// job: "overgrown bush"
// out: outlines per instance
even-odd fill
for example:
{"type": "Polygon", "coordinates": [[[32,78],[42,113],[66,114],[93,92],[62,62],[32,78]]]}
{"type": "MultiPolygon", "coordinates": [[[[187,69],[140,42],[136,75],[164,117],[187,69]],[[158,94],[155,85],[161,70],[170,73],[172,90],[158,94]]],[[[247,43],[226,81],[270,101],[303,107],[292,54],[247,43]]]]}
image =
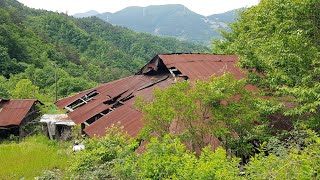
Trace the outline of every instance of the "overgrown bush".
{"type": "Polygon", "coordinates": [[[143,153],[128,156],[122,161],[116,161],[115,172],[118,178],[123,179],[234,179],[239,173],[239,159],[235,158],[227,157],[226,151],[221,147],[214,152],[210,146],[204,148],[199,158],[196,157],[195,153],[189,151],[183,143],[177,138],[167,133],[162,139],[152,138],[150,142],[143,153]]]}
{"type": "Polygon", "coordinates": [[[101,137],[96,137],[89,139],[84,140],[85,150],[75,153],[70,163],[71,165],[70,170],[74,177],[82,179],[88,179],[85,177],[90,177],[111,178],[113,173],[114,161],[119,160],[133,153],[138,144],[133,139],[129,139],[127,135],[122,133],[122,129],[114,126],[107,129],[105,136],[101,137]]]}

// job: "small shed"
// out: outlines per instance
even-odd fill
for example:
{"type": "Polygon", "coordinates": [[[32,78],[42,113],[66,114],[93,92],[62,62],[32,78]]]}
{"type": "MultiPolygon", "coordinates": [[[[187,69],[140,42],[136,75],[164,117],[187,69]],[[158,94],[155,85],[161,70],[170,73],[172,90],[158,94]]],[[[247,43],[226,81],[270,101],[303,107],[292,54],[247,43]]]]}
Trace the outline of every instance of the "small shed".
{"type": "Polygon", "coordinates": [[[67,140],[71,139],[72,135],[72,126],[76,125],[75,124],[68,116],[67,114],[45,114],[41,117],[40,121],[43,125],[43,131],[48,135],[51,140],[55,139],[58,140],[67,140]]]}
{"type": "Polygon", "coordinates": [[[9,99],[11,100],[0,99],[0,138],[4,139],[5,138],[9,137],[11,135],[22,137],[24,137],[34,129],[28,129],[27,126],[28,125],[32,122],[38,117],[40,116],[40,112],[38,106],[37,108],[37,104],[43,105],[41,102],[35,99],[9,99]]]}

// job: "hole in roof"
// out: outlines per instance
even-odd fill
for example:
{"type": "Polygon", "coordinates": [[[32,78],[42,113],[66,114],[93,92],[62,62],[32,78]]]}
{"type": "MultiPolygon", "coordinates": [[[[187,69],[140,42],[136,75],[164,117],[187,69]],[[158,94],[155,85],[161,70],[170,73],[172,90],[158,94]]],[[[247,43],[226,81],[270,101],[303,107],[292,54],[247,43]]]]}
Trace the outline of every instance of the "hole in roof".
{"type": "Polygon", "coordinates": [[[102,102],[105,104],[106,104],[110,105],[115,103],[122,95],[128,91],[128,90],[125,91],[116,96],[112,98],[110,97],[112,96],[107,95],[112,99],[110,99],[109,100],[102,102]]]}
{"type": "Polygon", "coordinates": [[[87,103],[93,99],[93,97],[97,96],[100,93],[96,90],[94,90],[84,95],[76,100],[65,107],[69,112],[74,110],[82,106],[87,103]]]}

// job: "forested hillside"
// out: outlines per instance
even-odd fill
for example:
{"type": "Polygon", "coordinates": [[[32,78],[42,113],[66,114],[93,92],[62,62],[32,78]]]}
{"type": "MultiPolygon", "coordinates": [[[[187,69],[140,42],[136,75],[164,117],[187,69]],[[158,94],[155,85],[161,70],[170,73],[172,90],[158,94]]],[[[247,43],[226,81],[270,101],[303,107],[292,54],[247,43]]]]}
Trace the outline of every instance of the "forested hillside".
{"type": "Polygon", "coordinates": [[[44,100],[54,96],[55,78],[55,72],[57,71],[58,96],[63,97],[68,95],[88,88],[94,86],[99,83],[108,82],[134,73],[140,68],[156,54],[160,53],[183,52],[206,52],[207,48],[176,40],[173,38],[163,38],[141,33],[136,33],[127,29],[113,26],[95,17],[78,19],[62,14],[41,10],[37,10],[29,8],[14,0],[2,0],[0,6],[0,54],[1,58],[0,65],[0,98],[6,98],[10,97],[17,98],[29,98],[36,97],[44,100]]]}

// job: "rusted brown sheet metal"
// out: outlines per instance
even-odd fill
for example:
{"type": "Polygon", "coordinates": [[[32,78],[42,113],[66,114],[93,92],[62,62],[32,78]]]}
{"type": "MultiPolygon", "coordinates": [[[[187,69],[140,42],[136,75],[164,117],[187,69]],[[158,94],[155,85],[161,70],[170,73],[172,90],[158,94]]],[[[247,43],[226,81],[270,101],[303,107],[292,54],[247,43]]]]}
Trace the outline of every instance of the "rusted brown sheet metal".
{"type": "Polygon", "coordinates": [[[228,61],[234,62],[238,60],[238,56],[234,55],[224,55],[206,54],[160,54],[159,57],[163,60],[166,65],[177,64],[190,62],[209,61],[217,62],[221,61],[226,62],[230,62],[228,61]]]}
{"type": "Polygon", "coordinates": [[[235,78],[240,79],[245,77],[244,73],[241,70],[236,64],[238,60],[238,57],[234,55],[223,55],[201,54],[178,54],[176,55],[158,55],[161,59],[168,68],[172,68],[174,67],[178,69],[182,74],[188,76],[190,80],[206,79],[213,75],[219,76],[225,73],[229,73],[233,74],[235,78]]]}
{"type": "Polygon", "coordinates": [[[4,127],[5,126],[15,125],[19,125],[23,119],[27,114],[31,108],[37,101],[38,100],[32,99],[23,99],[19,100],[12,100],[6,101],[1,103],[0,110],[0,126],[4,127]]]}
{"type": "MultiPolygon", "coordinates": [[[[169,69],[174,67],[178,69],[182,74],[187,76],[192,81],[198,80],[202,79],[203,80],[208,78],[212,76],[220,76],[226,73],[231,73],[237,80],[241,79],[246,78],[245,70],[240,68],[237,64],[238,62],[238,56],[234,55],[224,55],[202,54],[174,54],[170,55],[159,55],[159,57],[169,69]]],[[[247,90],[257,91],[257,87],[249,84],[246,87],[247,90]]]]}
{"type": "Polygon", "coordinates": [[[118,124],[124,127],[124,131],[128,133],[131,136],[135,136],[139,133],[143,126],[142,113],[136,109],[134,103],[137,97],[141,97],[145,99],[149,99],[151,98],[155,88],[162,89],[168,87],[172,85],[173,79],[167,79],[163,81],[156,84],[152,87],[147,88],[134,92],[135,97],[126,102],[126,103],[107,115],[99,119],[83,130],[91,137],[95,135],[104,135],[106,128],[111,126],[113,124],[118,124]]]}
{"type": "Polygon", "coordinates": [[[106,87],[118,82],[119,81],[133,77],[134,76],[130,76],[125,78],[117,80],[107,83],[101,85],[93,88],[87,89],[89,90],[82,91],[78,93],[75,95],[70,96],[65,98],[60,99],[56,102],[55,103],[58,107],[62,109],[67,106],[71,103],[78,99],[84,95],[94,90],[103,91],[106,87]]]}
{"type": "Polygon", "coordinates": [[[116,125],[119,123],[119,125],[124,127],[124,131],[128,133],[130,136],[134,136],[140,131],[143,126],[142,119],[142,113],[138,111],[133,109],[127,105],[123,105],[112,112],[106,116],[103,117],[86,128],[83,130],[91,137],[95,136],[93,135],[97,135],[99,136],[104,135],[107,127],[111,127],[113,124],[116,125]]]}
{"type": "Polygon", "coordinates": [[[104,84],[105,85],[100,86],[95,89],[100,93],[96,96],[90,101],[85,105],[80,107],[74,111],[69,113],[68,116],[78,124],[83,122],[87,120],[91,117],[100,112],[110,107],[111,106],[103,103],[104,102],[111,98],[121,93],[126,90],[125,86],[128,86],[128,84],[133,78],[133,76],[130,77],[126,78],[116,81],[104,84]]]}
{"type": "Polygon", "coordinates": [[[69,113],[68,116],[78,124],[84,122],[96,114],[101,112],[111,107],[112,105],[102,103],[112,98],[121,94],[123,95],[120,97],[125,97],[131,93],[135,94],[133,93],[139,88],[146,84],[152,82],[155,77],[141,75],[137,75],[135,76],[129,76],[131,77],[121,79],[117,81],[111,82],[97,88],[96,89],[99,93],[100,94],[96,96],[90,101],[85,105],[80,107],[74,111],[69,113]]]}
{"type": "Polygon", "coordinates": [[[72,102],[83,96],[85,94],[93,90],[94,89],[96,88],[92,88],[78,93],[75,95],[74,95],[67,97],[59,99],[56,103],[55,101],[55,105],[59,107],[61,109],[62,109],[66,106],[68,105],[72,102]]]}

